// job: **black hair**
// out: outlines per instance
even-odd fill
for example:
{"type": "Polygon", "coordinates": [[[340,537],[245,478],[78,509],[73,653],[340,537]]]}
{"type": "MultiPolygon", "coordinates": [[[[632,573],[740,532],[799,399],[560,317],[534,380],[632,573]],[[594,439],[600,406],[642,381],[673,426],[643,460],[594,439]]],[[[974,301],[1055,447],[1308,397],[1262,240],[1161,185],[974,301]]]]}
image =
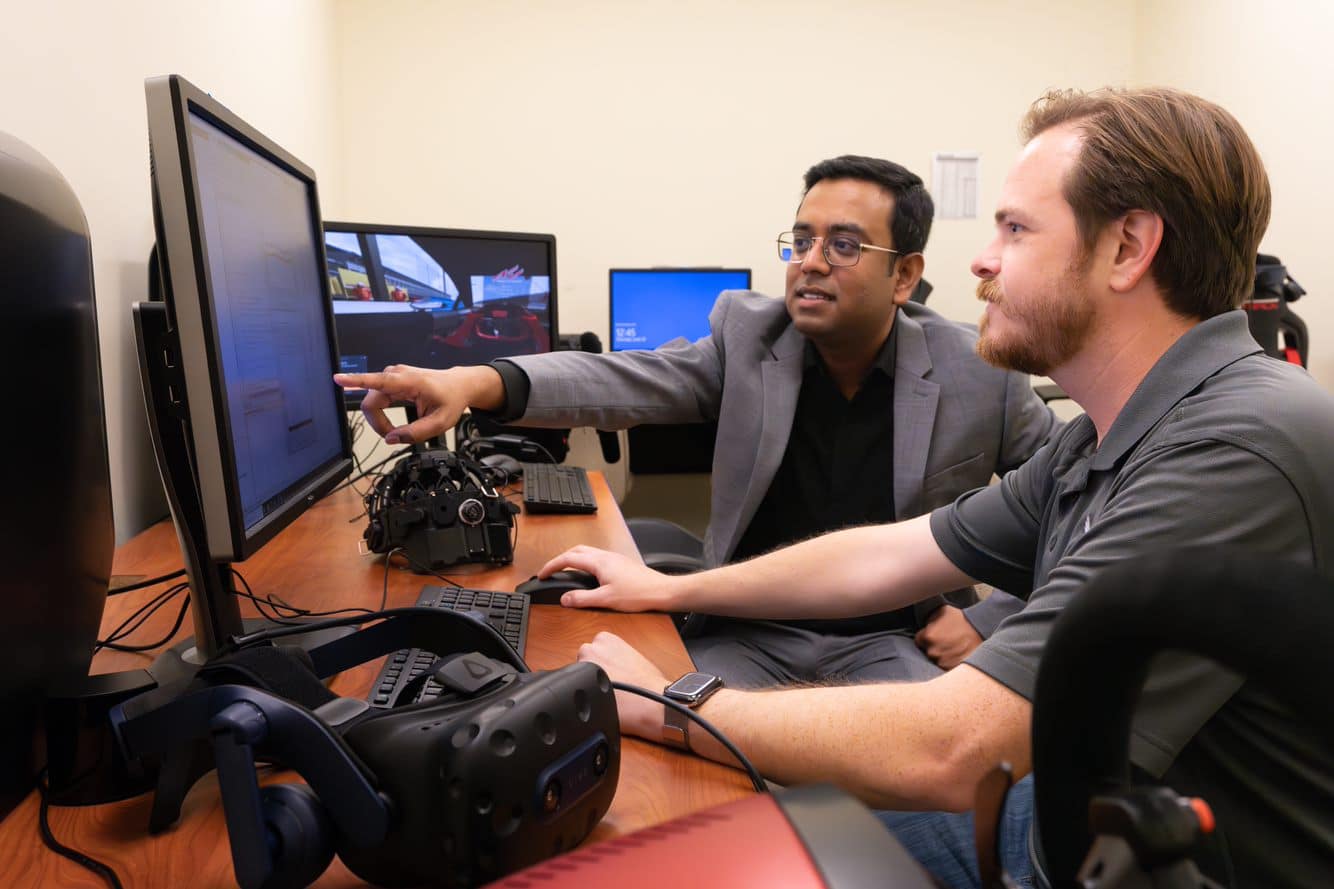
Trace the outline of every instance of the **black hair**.
{"type": "Polygon", "coordinates": [[[930,232],[934,213],[934,203],[921,178],[901,165],[882,159],[852,155],[844,155],[815,164],[805,174],[805,194],[817,183],[823,180],[852,179],[869,182],[880,186],[890,192],[894,199],[889,224],[894,249],[904,254],[920,252],[924,249],[930,232]]]}

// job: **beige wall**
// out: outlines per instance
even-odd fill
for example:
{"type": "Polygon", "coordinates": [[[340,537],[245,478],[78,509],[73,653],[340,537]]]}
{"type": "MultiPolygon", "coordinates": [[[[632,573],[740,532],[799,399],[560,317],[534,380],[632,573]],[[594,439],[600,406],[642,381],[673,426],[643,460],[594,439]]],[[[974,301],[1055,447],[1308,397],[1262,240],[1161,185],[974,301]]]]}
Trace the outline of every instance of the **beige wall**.
{"type": "Polygon", "coordinates": [[[989,216],[1001,176],[1016,151],[1016,118],[1034,97],[1049,85],[1094,86],[1130,78],[1135,21],[1113,0],[991,2],[987,0],[878,0],[822,5],[788,0],[654,3],[608,2],[344,2],[340,8],[343,59],[357,60],[357,76],[344,78],[347,212],[369,221],[555,232],[558,240],[561,328],[607,335],[607,269],[614,266],[721,264],[753,267],[757,289],[781,295],[782,269],[773,254],[773,238],[792,221],[805,168],[823,158],[848,152],[890,157],[927,177],[935,151],[978,150],[983,154],[982,220],[937,222],[927,254],[927,276],[938,288],[931,302],[949,315],[976,319],[968,262],[990,229],[989,216]]]}
{"type": "Polygon", "coordinates": [[[371,221],[555,232],[560,246],[562,329],[607,332],[606,270],[613,265],[734,264],[753,267],[758,289],[781,291],[781,268],[771,256],[772,237],[792,220],[805,167],[843,151],[889,156],[928,176],[934,151],[975,150],[982,153],[982,219],[937,222],[927,254],[933,306],[956,318],[976,318],[968,261],[989,232],[987,217],[1016,146],[1015,125],[1025,106],[1046,87],[1157,82],[1194,89],[1230,107],[1253,133],[1272,169],[1276,215],[1265,247],[1281,256],[1313,295],[1297,307],[1314,329],[1316,376],[1334,382],[1334,273],[1317,259],[1329,235],[1330,187],[1321,162],[1334,138],[1328,107],[1334,25],[1326,2],[1247,4],[1234,0],[1017,2],[869,0],[822,7],[790,0],[658,3],[581,0],[575,2],[354,0],[50,0],[40,3],[0,0],[7,38],[0,60],[0,127],[36,147],[64,173],[83,203],[92,230],[118,537],[124,539],[164,510],[144,427],[127,307],[145,291],[145,259],[152,238],[142,80],[150,74],[181,72],[318,170],[326,216],[371,221]]]}
{"type": "MultiPolygon", "coordinates": [[[[155,0],[4,2],[0,2],[5,34],[0,60],[0,127],[42,153],[63,173],[83,205],[92,240],[117,537],[122,541],[167,511],[148,440],[131,326],[130,303],[146,298],[146,261],[153,242],[144,84],[145,77],[178,72],[197,84],[318,170],[336,169],[340,163],[334,27],[328,4],[317,0],[233,0],[226,2],[155,0]]],[[[39,384],[32,386],[35,412],[22,422],[40,424],[40,409],[59,409],[58,393],[42,392],[39,384]]],[[[323,184],[325,199],[337,199],[337,178],[323,184]]],[[[23,434],[12,423],[7,434],[23,434]]]]}
{"type": "Polygon", "coordinates": [[[1273,0],[1264,4],[1239,0],[1140,0],[1134,77],[1142,84],[1163,84],[1190,90],[1223,105],[1237,117],[1255,142],[1267,166],[1273,191],[1271,223],[1261,251],[1278,255],[1309,294],[1293,308],[1307,322],[1312,342],[1309,370],[1328,388],[1334,387],[1334,266],[1328,260],[1334,247],[1334,181],[1329,158],[1334,147],[1334,4],[1326,0],[1273,0]]]}

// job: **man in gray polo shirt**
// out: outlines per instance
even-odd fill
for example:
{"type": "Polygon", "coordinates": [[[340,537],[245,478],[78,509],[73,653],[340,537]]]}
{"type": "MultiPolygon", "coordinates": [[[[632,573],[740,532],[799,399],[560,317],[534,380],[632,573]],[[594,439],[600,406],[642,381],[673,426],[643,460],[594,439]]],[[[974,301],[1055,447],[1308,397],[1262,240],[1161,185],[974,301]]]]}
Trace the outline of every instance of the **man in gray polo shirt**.
{"type": "MultiPolygon", "coordinates": [[[[967,811],[980,778],[1002,760],[1024,775],[1030,768],[1031,696],[1044,641],[1058,612],[1100,568],[1164,547],[1214,543],[1328,570],[1334,562],[1334,493],[1320,472],[1334,451],[1334,400],[1300,369],[1263,356],[1237,307],[1252,285],[1255,256],[1270,213],[1269,184],[1258,154],[1235,118],[1211,103],[1176,90],[1048,94],[1025,118],[1026,143],[1002,190],[994,238],[973,262],[985,308],[978,351],[998,366],[1049,375],[1087,411],[1038,454],[995,486],[976,490],[920,519],[829,534],[738,565],[670,579],[614,554],[581,547],[554,558],[541,573],[569,566],[596,572],[602,587],[565,594],[565,606],[701,611],[747,617],[842,617],[882,610],[975,580],[1029,593],[1028,602],[958,668],[927,683],[790,689],[761,693],[722,689],[699,708],[767,773],[785,784],[832,780],[881,809],[967,811]]],[[[1199,860],[1206,874],[1238,886],[1309,885],[1329,875],[1334,847],[1334,757],[1266,691],[1202,659],[1170,654],[1155,661],[1134,724],[1131,759],[1138,770],[1210,801],[1219,827],[1199,860]]],[[[978,878],[967,816],[938,813],[886,815],[901,840],[948,886],[974,886],[978,878]]],[[[672,680],[616,636],[603,633],[580,651],[619,680],[659,689],[672,680]]],[[[1002,836],[1004,864],[1022,880],[1031,879],[1027,838],[1032,816],[1030,780],[1013,791],[1002,836]]],[[[625,695],[618,703],[624,731],[654,739],[663,737],[663,708],[625,695]]],[[[697,753],[728,762],[727,753],[710,738],[692,731],[686,739],[697,753]]]]}

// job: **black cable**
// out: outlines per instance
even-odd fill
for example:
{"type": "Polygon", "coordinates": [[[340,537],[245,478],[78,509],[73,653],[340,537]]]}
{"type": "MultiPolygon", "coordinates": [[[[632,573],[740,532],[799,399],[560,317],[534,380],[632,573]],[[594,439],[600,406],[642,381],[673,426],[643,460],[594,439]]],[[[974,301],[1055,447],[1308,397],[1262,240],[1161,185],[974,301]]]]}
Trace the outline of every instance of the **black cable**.
{"type": "Polygon", "coordinates": [[[182,576],[186,573],[184,568],[161,576],[108,590],[107,596],[120,595],[162,583],[182,576]]]}
{"type": "MultiPolygon", "coordinates": [[[[122,645],[109,639],[101,647],[117,651],[134,653],[150,651],[164,646],[170,642],[181,628],[190,603],[188,595],[182,602],[176,618],[172,627],[165,635],[158,640],[151,643],[132,646],[122,645]]],[[[130,633],[126,632],[119,639],[130,633]]]]}
{"type": "Polygon", "coordinates": [[[47,784],[48,770],[44,767],[38,775],[37,787],[40,799],[39,814],[39,831],[44,844],[52,851],[70,860],[91,871],[106,881],[114,889],[124,889],[116,872],[111,866],[60,843],[51,830],[49,822],[49,789],[47,784]]]}
{"type": "Polygon", "coordinates": [[[138,609],[109,634],[105,640],[98,640],[93,649],[94,653],[105,647],[124,638],[138,629],[159,609],[177,595],[188,588],[188,584],[178,584],[159,594],[138,609]]]}
{"type": "MultiPolygon", "coordinates": [[[[356,606],[325,611],[317,611],[292,605],[271,593],[262,598],[255,594],[244,577],[234,567],[231,572],[242,584],[244,591],[233,589],[233,595],[249,600],[254,603],[262,618],[270,622],[284,626],[300,626],[303,622],[300,618],[318,618],[357,614],[376,614],[370,609],[356,606]],[[281,614],[282,608],[291,613],[289,617],[281,614]],[[264,612],[266,606],[272,610],[272,614],[264,612]]],[[[383,600],[380,611],[384,609],[383,600]]]]}
{"type": "Polygon", "coordinates": [[[554,465],[559,463],[548,449],[536,440],[525,438],[525,441],[540,450],[547,458],[550,463],[554,465]]]}
{"type": "Polygon", "coordinates": [[[392,453],[387,457],[373,465],[358,475],[352,477],[329,491],[325,496],[328,496],[344,488],[352,485],[373,472],[381,466],[399,457],[406,455],[412,451],[412,447],[408,446],[392,453]]]}
{"type": "Polygon", "coordinates": [[[423,565],[412,558],[399,546],[386,553],[386,585],[390,557],[396,552],[404,558],[417,573],[428,574],[444,581],[453,588],[464,589],[463,585],[446,576],[423,565]]]}
{"type": "Polygon", "coordinates": [[[610,684],[615,689],[638,695],[658,702],[683,714],[706,730],[736,758],[749,777],[755,790],[760,793],[769,793],[765,780],[748,758],[717,728],[691,709],[658,693],[636,686],[614,681],[610,684]]]}

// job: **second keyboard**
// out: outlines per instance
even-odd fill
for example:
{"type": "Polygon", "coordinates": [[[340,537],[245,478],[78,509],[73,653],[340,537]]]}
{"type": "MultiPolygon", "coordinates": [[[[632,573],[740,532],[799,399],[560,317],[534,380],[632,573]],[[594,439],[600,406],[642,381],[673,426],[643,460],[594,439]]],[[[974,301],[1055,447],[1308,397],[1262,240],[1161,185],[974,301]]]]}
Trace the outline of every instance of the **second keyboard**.
{"type": "Polygon", "coordinates": [[[587,514],[596,512],[597,506],[586,471],[583,467],[544,463],[522,463],[524,488],[523,494],[525,510],[530,513],[582,513],[587,514]]]}

